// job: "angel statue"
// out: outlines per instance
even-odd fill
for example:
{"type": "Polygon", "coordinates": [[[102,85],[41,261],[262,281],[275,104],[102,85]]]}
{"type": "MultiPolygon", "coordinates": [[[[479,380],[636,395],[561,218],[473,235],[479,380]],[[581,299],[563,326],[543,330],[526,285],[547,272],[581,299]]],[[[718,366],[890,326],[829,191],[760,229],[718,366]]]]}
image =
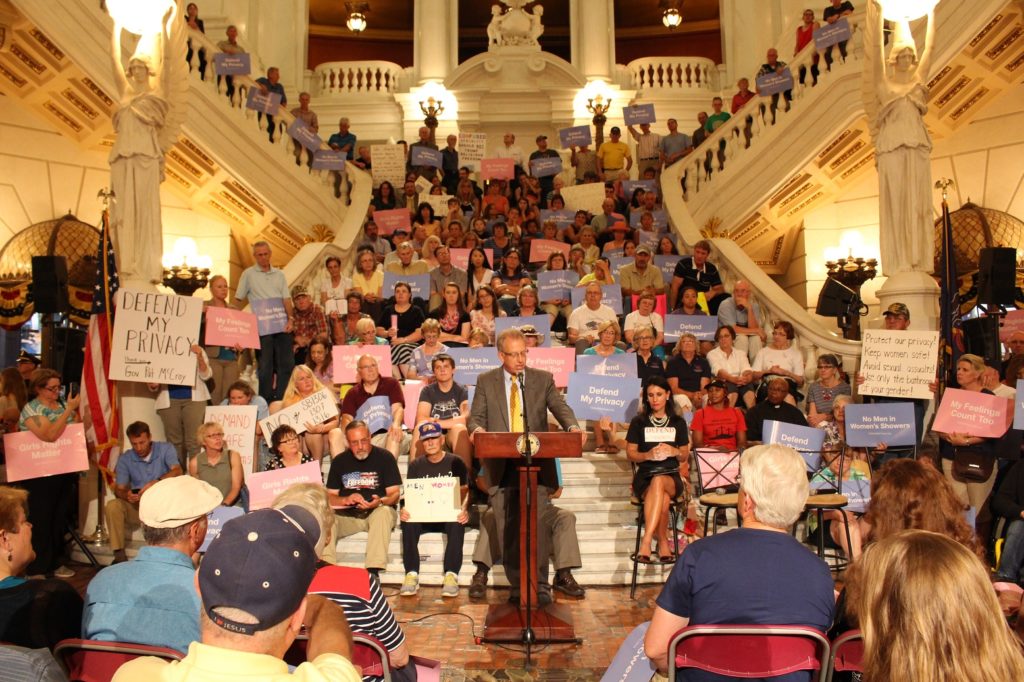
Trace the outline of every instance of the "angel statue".
{"type": "Polygon", "coordinates": [[[120,101],[112,119],[116,137],[108,159],[111,169],[111,183],[116,197],[111,212],[111,223],[119,260],[119,271],[122,281],[142,281],[157,284],[161,282],[163,270],[161,259],[163,250],[160,192],[160,185],[164,178],[164,156],[177,139],[185,114],[184,99],[188,90],[188,76],[185,55],[187,48],[187,32],[179,11],[172,0],[165,0],[168,7],[159,26],[151,33],[139,36],[137,46],[124,66],[121,43],[123,27],[115,20],[112,46],[120,101]]]}
{"type": "Polygon", "coordinates": [[[882,39],[882,15],[876,1],[868,3],[865,42],[865,53],[871,62],[871,79],[875,93],[864,98],[875,144],[880,193],[879,200],[880,249],[883,270],[887,277],[903,271],[932,272],[934,259],[934,236],[930,155],[932,144],[923,117],[927,110],[928,90],[926,86],[934,40],[934,8],[928,14],[924,47],[919,54],[907,20],[896,21],[891,47],[887,60],[882,39]]]}

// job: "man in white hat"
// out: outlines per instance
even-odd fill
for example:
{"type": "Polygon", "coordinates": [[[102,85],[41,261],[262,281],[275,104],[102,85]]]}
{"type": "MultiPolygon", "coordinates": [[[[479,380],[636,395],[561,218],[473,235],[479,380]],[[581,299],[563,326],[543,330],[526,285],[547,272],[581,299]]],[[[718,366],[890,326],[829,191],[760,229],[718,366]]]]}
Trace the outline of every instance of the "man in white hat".
{"type": "Polygon", "coordinates": [[[100,571],[88,586],[82,626],[82,638],[109,641],[131,642],[172,648],[187,654],[190,643],[200,639],[199,622],[200,602],[195,587],[192,557],[203,543],[207,530],[207,515],[223,502],[222,494],[209,484],[189,476],[178,476],[161,480],[150,487],[140,501],[139,515],[147,545],[141,548],[134,560],[110,566],[100,571]]]}

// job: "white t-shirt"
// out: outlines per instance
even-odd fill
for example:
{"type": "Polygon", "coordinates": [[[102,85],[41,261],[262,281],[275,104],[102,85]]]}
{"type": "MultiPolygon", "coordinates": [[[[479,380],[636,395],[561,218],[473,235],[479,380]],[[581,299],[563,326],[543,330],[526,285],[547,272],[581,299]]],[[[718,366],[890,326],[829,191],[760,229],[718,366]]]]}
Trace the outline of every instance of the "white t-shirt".
{"type": "Polygon", "coordinates": [[[657,312],[653,312],[648,316],[645,317],[641,315],[640,311],[636,310],[629,313],[626,317],[624,323],[624,331],[629,331],[644,327],[653,327],[658,334],[664,332],[664,325],[662,317],[657,312]]]}
{"type": "Polygon", "coordinates": [[[613,308],[602,304],[595,310],[591,309],[585,304],[573,310],[567,323],[567,328],[576,330],[581,338],[597,339],[597,330],[601,323],[610,320],[618,320],[613,308]]]}
{"type": "Polygon", "coordinates": [[[804,375],[804,370],[802,356],[797,348],[792,345],[788,348],[783,350],[770,347],[765,347],[760,350],[755,358],[752,368],[754,371],[763,372],[774,366],[778,366],[801,377],[804,375]]]}
{"type": "Polygon", "coordinates": [[[716,347],[707,353],[706,358],[711,366],[713,376],[717,377],[719,371],[724,369],[729,375],[738,375],[745,371],[751,369],[746,352],[738,350],[734,348],[731,355],[727,356],[720,347],[716,347]]]}

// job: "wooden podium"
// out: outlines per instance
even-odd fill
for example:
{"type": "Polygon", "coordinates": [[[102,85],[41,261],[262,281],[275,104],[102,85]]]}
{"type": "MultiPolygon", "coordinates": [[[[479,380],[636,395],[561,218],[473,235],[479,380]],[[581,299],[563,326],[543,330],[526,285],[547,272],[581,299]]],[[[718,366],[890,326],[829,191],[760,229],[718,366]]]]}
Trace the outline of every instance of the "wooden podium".
{"type": "MultiPolygon", "coordinates": [[[[480,458],[505,458],[513,460],[509,465],[519,465],[519,534],[520,604],[491,604],[485,621],[484,642],[517,642],[527,644],[577,641],[568,607],[554,603],[541,607],[537,600],[537,547],[536,508],[532,518],[526,513],[527,499],[537,501],[537,477],[540,466],[526,466],[524,457],[520,454],[522,433],[480,432],[474,437],[475,455],[480,458]],[[531,605],[529,618],[526,607],[527,594],[531,605]]],[[[530,432],[532,456],[536,459],[546,459],[582,456],[582,444],[579,432],[530,432]]],[[[513,532],[506,527],[505,533],[513,532]]]]}

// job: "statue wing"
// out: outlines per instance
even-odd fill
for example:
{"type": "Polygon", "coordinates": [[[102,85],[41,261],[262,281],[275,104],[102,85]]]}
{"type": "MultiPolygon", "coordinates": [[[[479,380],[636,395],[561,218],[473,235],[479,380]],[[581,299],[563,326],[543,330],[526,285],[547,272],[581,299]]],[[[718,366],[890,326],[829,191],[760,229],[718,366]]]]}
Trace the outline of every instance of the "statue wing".
{"type": "Polygon", "coordinates": [[[864,60],[861,83],[861,92],[870,135],[873,141],[877,139],[878,129],[878,116],[880,108],[877,89],[877,79],[884,78],[885,70],[883,40],[883,22],[880,5],[874,0],[868,0],[863,24],[861,28],[864,60]]]}
{"type": "Polygon", "coordinates": [[[189,72],[186,60],[188,31],[181,11],[175,11],[169,21],[165,37],[165,45],[161,67],[161,76],[163,95],[169,106],[164,126],[160,129],[159,138],[161,150],[165,153],[176,143],[186,116],[187,108],[186,104],[189,88],[189,72]]]}

